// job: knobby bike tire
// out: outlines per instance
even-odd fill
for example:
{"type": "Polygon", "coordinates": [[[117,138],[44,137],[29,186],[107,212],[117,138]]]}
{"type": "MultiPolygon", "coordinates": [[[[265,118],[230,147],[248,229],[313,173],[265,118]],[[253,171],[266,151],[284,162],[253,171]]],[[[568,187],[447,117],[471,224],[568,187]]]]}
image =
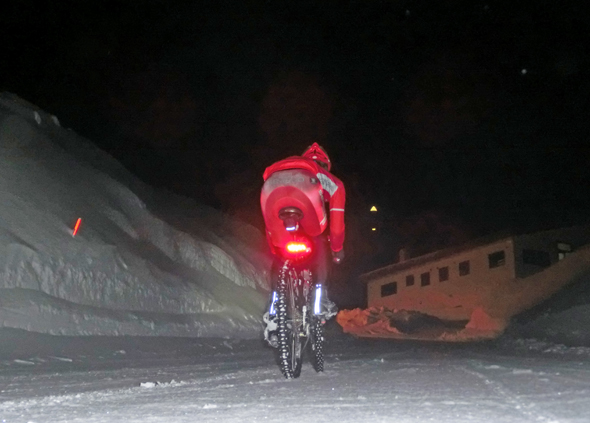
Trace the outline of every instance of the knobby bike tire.
{"type": "Polygon", "coordinates": [[[278,345],[280,367],[285,378],[290,379],[299,377],[302,365],[302,350],[301,339],[299,335],[297,320],[297,315],[299,308],[297,301],[298,297],[295,291],[295,282],[296,274],[287,261],[279,273],[277,311],[278,336],[279,346],[278,345]]]}
{"type": "Polygon", "coordinates": [[[311,359],[313,368],[317,372],[324,372],[324,326],[319,319],[313,319],[312,324],[310,330],[310,337],[311,359]]]}

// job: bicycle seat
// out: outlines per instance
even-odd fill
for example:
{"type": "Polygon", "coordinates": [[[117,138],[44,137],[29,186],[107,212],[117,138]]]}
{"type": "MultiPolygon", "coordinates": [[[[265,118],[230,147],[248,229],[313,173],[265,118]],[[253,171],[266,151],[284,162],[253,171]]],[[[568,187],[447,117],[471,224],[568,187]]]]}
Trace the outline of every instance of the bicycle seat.
{"type": "Polygon", "coordinates": [[[298,222],[303,218],[303,212],[299,208],[295,207],[284,207],[279,212],[279,218],[283,221],[285,229],[290,232],[297,230],[299,226],[298,222]]]}
{"type": "Polygon", "coordinates": [[[282,208],[279,212],[279,218],[284,221],[288,219],[293,219],[294,221],[298,221],[302,219],[303,217],[303,213],[299,208],[295,207],[284,207],[286,208],[282,208]]]}

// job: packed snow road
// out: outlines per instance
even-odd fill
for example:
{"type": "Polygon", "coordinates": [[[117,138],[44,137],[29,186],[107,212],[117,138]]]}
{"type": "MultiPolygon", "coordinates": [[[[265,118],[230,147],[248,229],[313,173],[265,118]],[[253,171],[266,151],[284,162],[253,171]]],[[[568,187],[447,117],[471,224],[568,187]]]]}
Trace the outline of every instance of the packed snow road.
{"type": "Polygon", "coordinates": [[[286,381],[274,363],[272,351],[256,341],[153,338],[57,338],[45,336],[25,336],[20,332],[0,330],[0,422],[230,422],[284,421],[319,422],[590,422],[590,363],[587,356],[565,351],[551,353],[531,352],[521,344],[494,343],[463,345],[450,345],[354,339],[333,333],[327,348],[326,373],[317,375],[310,366],[305,364],[300,379],[286,381]]]}

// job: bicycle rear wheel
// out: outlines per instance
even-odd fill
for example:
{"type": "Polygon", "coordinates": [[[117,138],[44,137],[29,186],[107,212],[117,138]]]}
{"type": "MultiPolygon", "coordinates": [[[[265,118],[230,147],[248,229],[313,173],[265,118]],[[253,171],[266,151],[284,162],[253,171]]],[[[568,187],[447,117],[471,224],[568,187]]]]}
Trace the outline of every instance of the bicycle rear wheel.
{"type": "Polygon", "coordinates": [[[296,378],[300,376],[302,364],[302,356],[303,348],[301,334],[301,328],[303,321],[303,317],[299,303],[301,298],[300,289],[297,285],[297,275],[294,269],[293,270],[287,261],[279,273],[277,316],[279,348],[278,346],[280,364],[282,372],[286,379],[296,378]]]}

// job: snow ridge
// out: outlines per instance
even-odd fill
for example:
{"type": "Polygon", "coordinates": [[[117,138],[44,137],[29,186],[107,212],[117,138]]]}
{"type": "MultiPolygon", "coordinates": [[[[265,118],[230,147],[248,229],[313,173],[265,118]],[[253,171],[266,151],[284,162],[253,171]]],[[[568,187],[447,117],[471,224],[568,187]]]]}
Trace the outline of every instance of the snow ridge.
{"type": "MultiPolygon", "coordinates": [[[[59,126],[58,119],[11,94],[3,93],[0,97],[0,247],[0,321],[2,326],[57,334],[146,335],[248,337],[259,336],[261,314],[265,300],[267,262],[254,260],[263,254],[235,233],[238,222],[232,222],[217,211],[207,210],[205,214],[219,226],[203,221],[205,240],[196,233],[182,231],[169,223],[157,203],[163,196],[137,180],[108,155],[94,147],[90,142],[59,126]],[[78,217],[83,219],[79,233],[74,237],[71,230],[78,217]]],[[[175,209],[174,216],[190,216],[182,207],[195,204],[168,196],[166,210],[175,209]]]]}

